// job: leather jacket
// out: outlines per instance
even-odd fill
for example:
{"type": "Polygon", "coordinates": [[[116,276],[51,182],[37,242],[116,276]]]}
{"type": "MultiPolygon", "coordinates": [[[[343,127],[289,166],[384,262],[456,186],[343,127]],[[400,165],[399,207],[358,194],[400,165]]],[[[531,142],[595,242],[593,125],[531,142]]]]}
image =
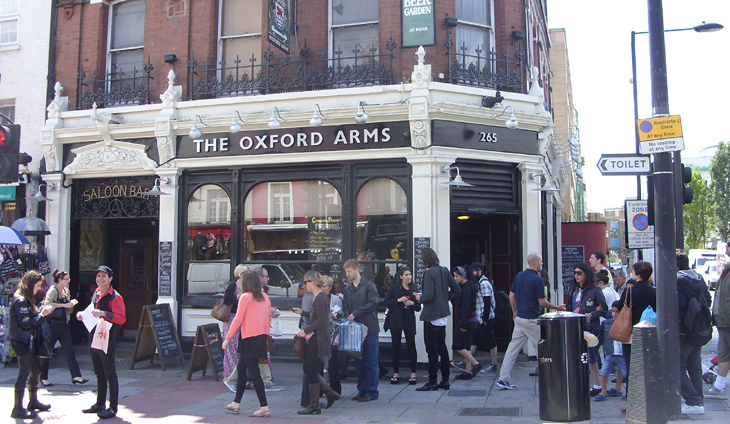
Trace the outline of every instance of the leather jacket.
{"type": "Polygon", "coordinates": [[[37,330],[45,320],[46,318],[40,316],[37,310],[28,299],[16,295],[13,299],[11,306],[9,334],[12,341],[30,345],[31,339],[31,333],[34,337],[37,333],[37,330]]]}

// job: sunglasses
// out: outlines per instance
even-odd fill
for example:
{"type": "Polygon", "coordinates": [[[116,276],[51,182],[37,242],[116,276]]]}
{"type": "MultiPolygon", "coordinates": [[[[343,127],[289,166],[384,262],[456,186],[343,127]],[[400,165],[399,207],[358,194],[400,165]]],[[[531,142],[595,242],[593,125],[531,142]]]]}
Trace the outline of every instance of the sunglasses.
{"type": "Polygon", "coordinates": [[[578,276],[582,276],[583,274],[583,272],[581,271],[575,271],[574,274],[578,276]]]}

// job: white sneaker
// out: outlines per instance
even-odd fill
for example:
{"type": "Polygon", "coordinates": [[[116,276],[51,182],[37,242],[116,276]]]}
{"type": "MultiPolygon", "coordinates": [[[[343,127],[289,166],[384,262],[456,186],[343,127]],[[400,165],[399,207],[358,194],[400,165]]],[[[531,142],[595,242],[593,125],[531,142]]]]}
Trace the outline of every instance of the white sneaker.
{"type": "Polygon", "coordinates": [[[717,399],[728,400],[728,395],[726,389],[718,390],[713,384],[706,388],[703,392],[704,397],[708,398],[717,399]]]}
{"type": "Polygon", "coordinates": [[[224,380],[224,384],[231,392],[235,393],[236,391],[236,387],[235,385],[230,383],[228,380],[224,380]]]}
{"type": "Polygon", "coordinates": [[[703,415],[705,411],[703,405],[691,406],[690,406],[685,403],[683,403],[681,407],[681,413],[685,415],[703,415]]]}
{"type": "Polygon", "coordinates": [[[283,387],[272,384],[270,386],[265,388],[265,391],[268,392],[276,392],[281,391],[284,389],[283,387]]]}

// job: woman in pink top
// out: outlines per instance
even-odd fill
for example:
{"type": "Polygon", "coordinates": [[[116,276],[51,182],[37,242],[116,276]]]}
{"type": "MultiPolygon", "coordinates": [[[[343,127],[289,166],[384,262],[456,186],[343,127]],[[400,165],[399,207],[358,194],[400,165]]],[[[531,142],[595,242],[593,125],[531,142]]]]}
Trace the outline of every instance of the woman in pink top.
{"type": "MultiPolygon", "coordinates": [[[[239,376],[244,376],[248,370],[252,377],[256,393],[261,407],[255,412],[248,415],[251,417],[270,417],[270,412],[265,393],[264,384],[259,369],[258,363],[259,359],[267,360],[267,344],[270,326],[271,310],[270,298],[262,290],[259,278],[252,272],[247,270],[243,272],[242,294],[238,301],[237,313],[223,342],[222,347],[225,350],[238,329],[241,328],[241,339],[238,344],[239,360],[237,368],[239,376]]],[[[235,399],[231,404],[224,406],[224,408],[238,414],[240,410],[240,403],[245,387],[245,378],[239,378],[237,382],[235,399]]]]}

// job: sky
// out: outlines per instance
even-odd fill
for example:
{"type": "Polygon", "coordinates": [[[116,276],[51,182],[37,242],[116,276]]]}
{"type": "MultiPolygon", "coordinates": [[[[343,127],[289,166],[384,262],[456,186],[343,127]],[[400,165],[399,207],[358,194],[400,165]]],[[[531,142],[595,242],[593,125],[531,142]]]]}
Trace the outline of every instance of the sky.
{"type": "MultiPolygon", "coordinates": [[[[634,129],[633,98],[631,79],[631,31],[648,31],[647,1],[638,0],[614,0],[606,3],[582,0],[547,0],[548,27],[565,29],[575,107],[577,111],[582,151],[585,161],[584,171],[588,212],[602,212],[606,208],[623,206],[624,199],[636,199],[636,177],[602,176],[596,166],[602,153],[636,153],[634,129]]],[[[681,116],[685,147],[682,157],[699,157],[702,148],[730,140],[730,131],[723,125],[730,122],[730,108],[726,105],[730,98],[730,85],[727,80],[730,69],[730,56],[726,53],[730,42],[730,0],[663,0],[664,30],[694,27],[702,23],[720,23],[726,27],[720,31],[709,33],[686,31],[665,33],[669,106],[670,114],[681,116]]],[[[636,34],[637,86],[640,119],[652,117],[648,34],[636,34]]],[[[645,186],[642,190],[642,198],[646,199],[645,186]]]]}

